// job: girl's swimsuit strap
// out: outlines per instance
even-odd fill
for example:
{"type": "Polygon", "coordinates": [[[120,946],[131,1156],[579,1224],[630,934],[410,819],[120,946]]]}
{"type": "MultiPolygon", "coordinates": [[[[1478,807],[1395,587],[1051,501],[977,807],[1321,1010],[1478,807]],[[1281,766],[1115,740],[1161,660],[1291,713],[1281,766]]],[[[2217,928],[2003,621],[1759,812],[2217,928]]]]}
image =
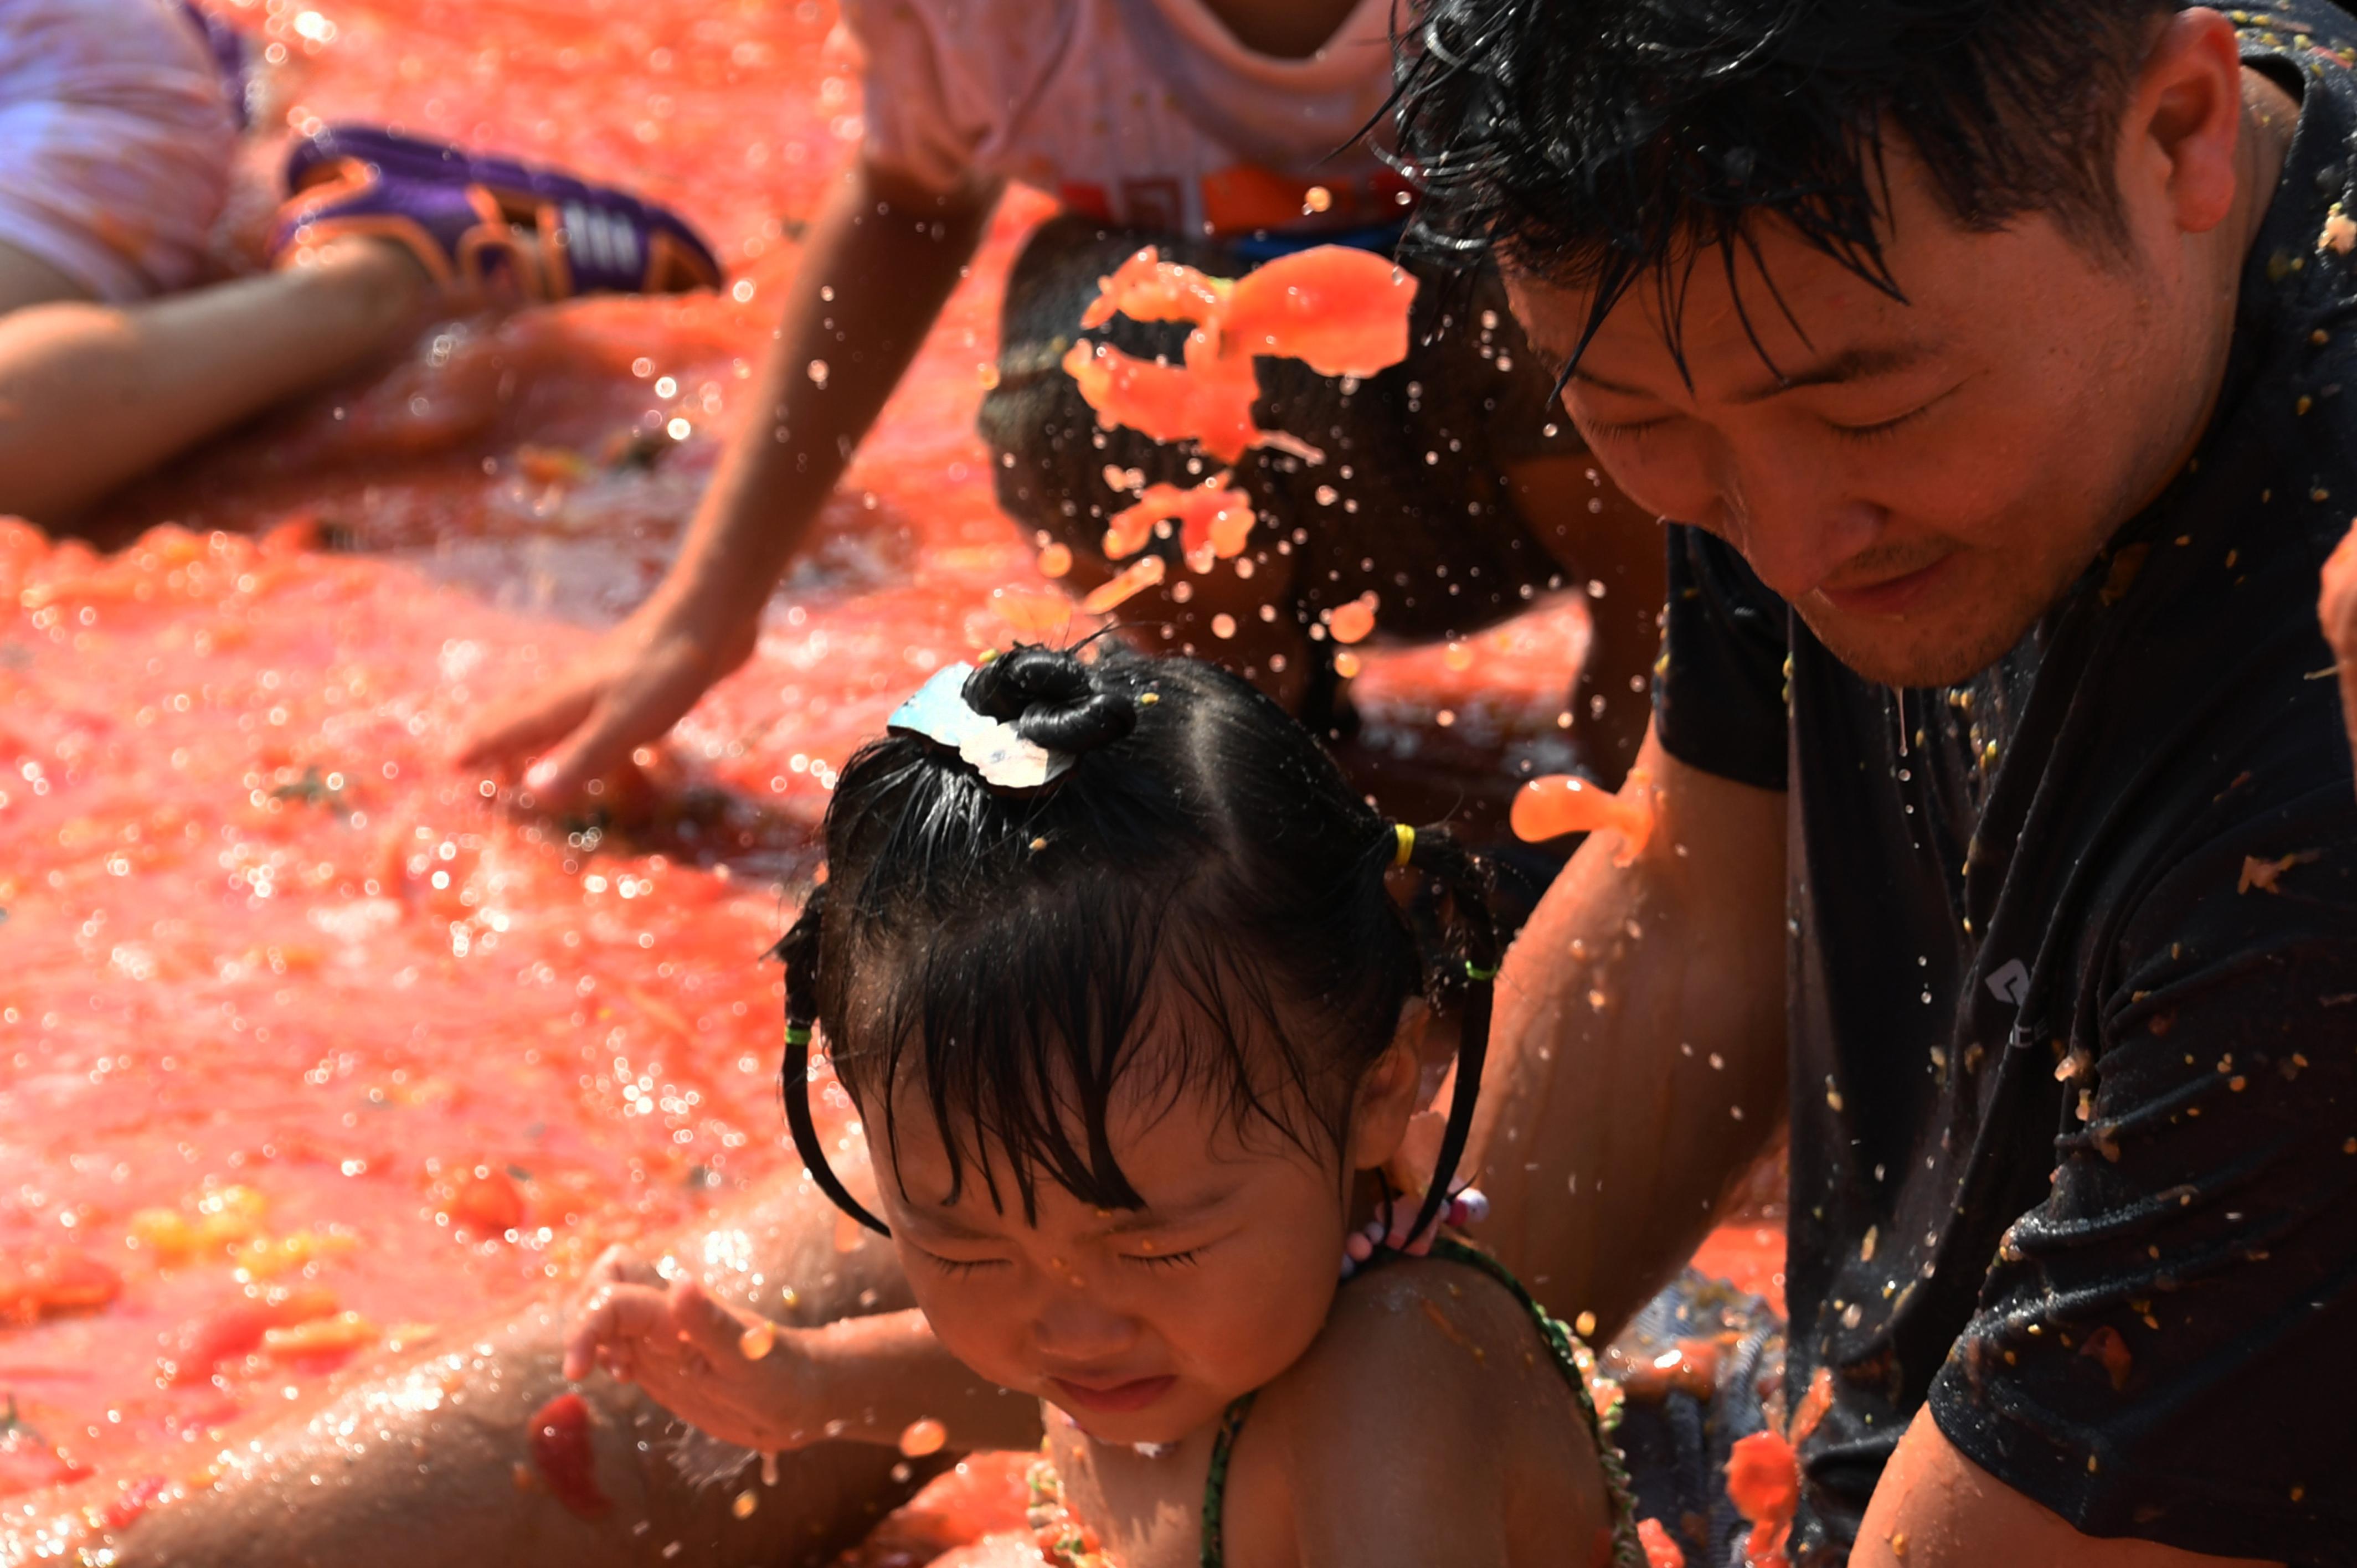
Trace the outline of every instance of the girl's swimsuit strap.
{"type": "MultiPolygon", "coordinates": [[[[1434,1242],[1432,1257],[1478,1269],[1505,1287],[1530,1315],[1556,1367],[1572,1389],[1577,1407],[1595,1441],[1613,1515],[1614,1568],[1646,1568],[1647,1558],[1637,1534],[1633,1500],[1622,1455],[1609,1441],[1607,1424],[1598,1416],[1582,1363],[1593,1358],[1577,1334],[1536,1302],[1510,1271],[1488,1254],[1445,1237],[1434,1242]]],[[[1222,1416],[1211,1458],[1201,1517],[1201,1568],[1225,1568],[1222,1528],[1225,1487],[1234,1444],[1257,1395],[1249,1392],[1232,1403],[1222,1416]]],[[[1398,1255],[1384,1251],[1378,1259],[1398,1255]]]]}

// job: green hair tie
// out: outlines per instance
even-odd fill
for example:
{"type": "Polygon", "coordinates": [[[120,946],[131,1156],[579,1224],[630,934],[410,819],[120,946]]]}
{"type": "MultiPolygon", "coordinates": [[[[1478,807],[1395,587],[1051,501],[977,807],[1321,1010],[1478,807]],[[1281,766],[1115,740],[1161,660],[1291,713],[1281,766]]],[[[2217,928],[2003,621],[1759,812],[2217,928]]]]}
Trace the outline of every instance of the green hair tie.
{"type": "Polygon", "coordinates": [[[1480,983],[1487,983],[1494,980],[1499,972],[1495,967],[1488,968],[1480,968],[1468,960],[1464,968],[1469,980],[1480,983]]]}
{"type": "Polygon", "coordinates": [[[785,1030],[785,1039],[787,1044],[794,1046],[806,1046],[812,1041],[812,1030],[808,1026],[788,1025],[785,1030]]]}

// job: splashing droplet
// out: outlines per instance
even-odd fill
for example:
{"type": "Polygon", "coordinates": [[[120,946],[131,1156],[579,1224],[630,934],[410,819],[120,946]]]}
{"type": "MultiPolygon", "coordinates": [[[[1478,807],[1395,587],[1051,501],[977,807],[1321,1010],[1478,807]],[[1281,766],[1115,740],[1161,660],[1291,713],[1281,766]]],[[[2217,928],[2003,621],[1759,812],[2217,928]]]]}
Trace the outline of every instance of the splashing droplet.
{"type": "Polygon", "coordinates": [[[945,1424],[936,1419],[926,1416],[909,1423],[900,1434],[898,1445],[903,1455],[911,1458],[926,1456],[941,1451],[948,1440],[945,1424]]]}

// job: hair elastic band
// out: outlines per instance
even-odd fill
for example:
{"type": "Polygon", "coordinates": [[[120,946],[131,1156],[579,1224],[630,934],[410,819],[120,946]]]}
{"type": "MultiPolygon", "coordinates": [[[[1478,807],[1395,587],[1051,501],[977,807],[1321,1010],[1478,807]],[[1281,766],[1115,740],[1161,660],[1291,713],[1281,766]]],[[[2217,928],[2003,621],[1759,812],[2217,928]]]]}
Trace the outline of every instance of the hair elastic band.
{"type": "Polygon", "coordinates": [[[1499,972],[1496,967],[1482,968],[1477,966],[1468,960],[1464,968],[1469,980],[1479,983],[1487,983],[1494,980],[1499,972]]]}
{"type": "Polygon", "coordinates": [[[793,1046],[806,1046],[812,1041],[812,1029],[806,1026],[790,1025],[786,1026],[784,1037],[787,1044],[793,1046]]]}
{"type": "Polygon", "coordinates": [[[1397,843],[1393,865],[1398,867],[1405,867],[1410,865],[1416,838],[1416,830],[1409,824],[1400,822],[1393,824],[1397,843]]]}

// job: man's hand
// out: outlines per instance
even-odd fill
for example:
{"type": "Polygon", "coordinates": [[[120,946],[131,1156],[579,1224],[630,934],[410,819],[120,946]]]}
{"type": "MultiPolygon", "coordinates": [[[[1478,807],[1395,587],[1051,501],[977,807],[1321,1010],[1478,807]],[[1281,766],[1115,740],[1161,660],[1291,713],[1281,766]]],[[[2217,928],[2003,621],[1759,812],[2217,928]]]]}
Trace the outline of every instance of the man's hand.
{"type": "Polygon", "coordinates": [[[589,782],[619,770],[637,747],[661,738],[716,682],[748,660],[758,639],[759,607],[756,604],[742,624],[715,624],[722,614],[700,615],[670,600],[648,604],[547,684],[496,703],[468,726],[453,758],[463,768],[487,767],[505,771],[539,754],[523,780],[537,808],[562,808],[576,800],[589,782]]]}
{"type": "Polygon", "coordinates": [[[2357,525],[2329,558],[2322,570],[2319,617],[2325,636],[2336,656],[2345,723],[2350,734],[2352,754],[2357,754],[2357,525]]]}

